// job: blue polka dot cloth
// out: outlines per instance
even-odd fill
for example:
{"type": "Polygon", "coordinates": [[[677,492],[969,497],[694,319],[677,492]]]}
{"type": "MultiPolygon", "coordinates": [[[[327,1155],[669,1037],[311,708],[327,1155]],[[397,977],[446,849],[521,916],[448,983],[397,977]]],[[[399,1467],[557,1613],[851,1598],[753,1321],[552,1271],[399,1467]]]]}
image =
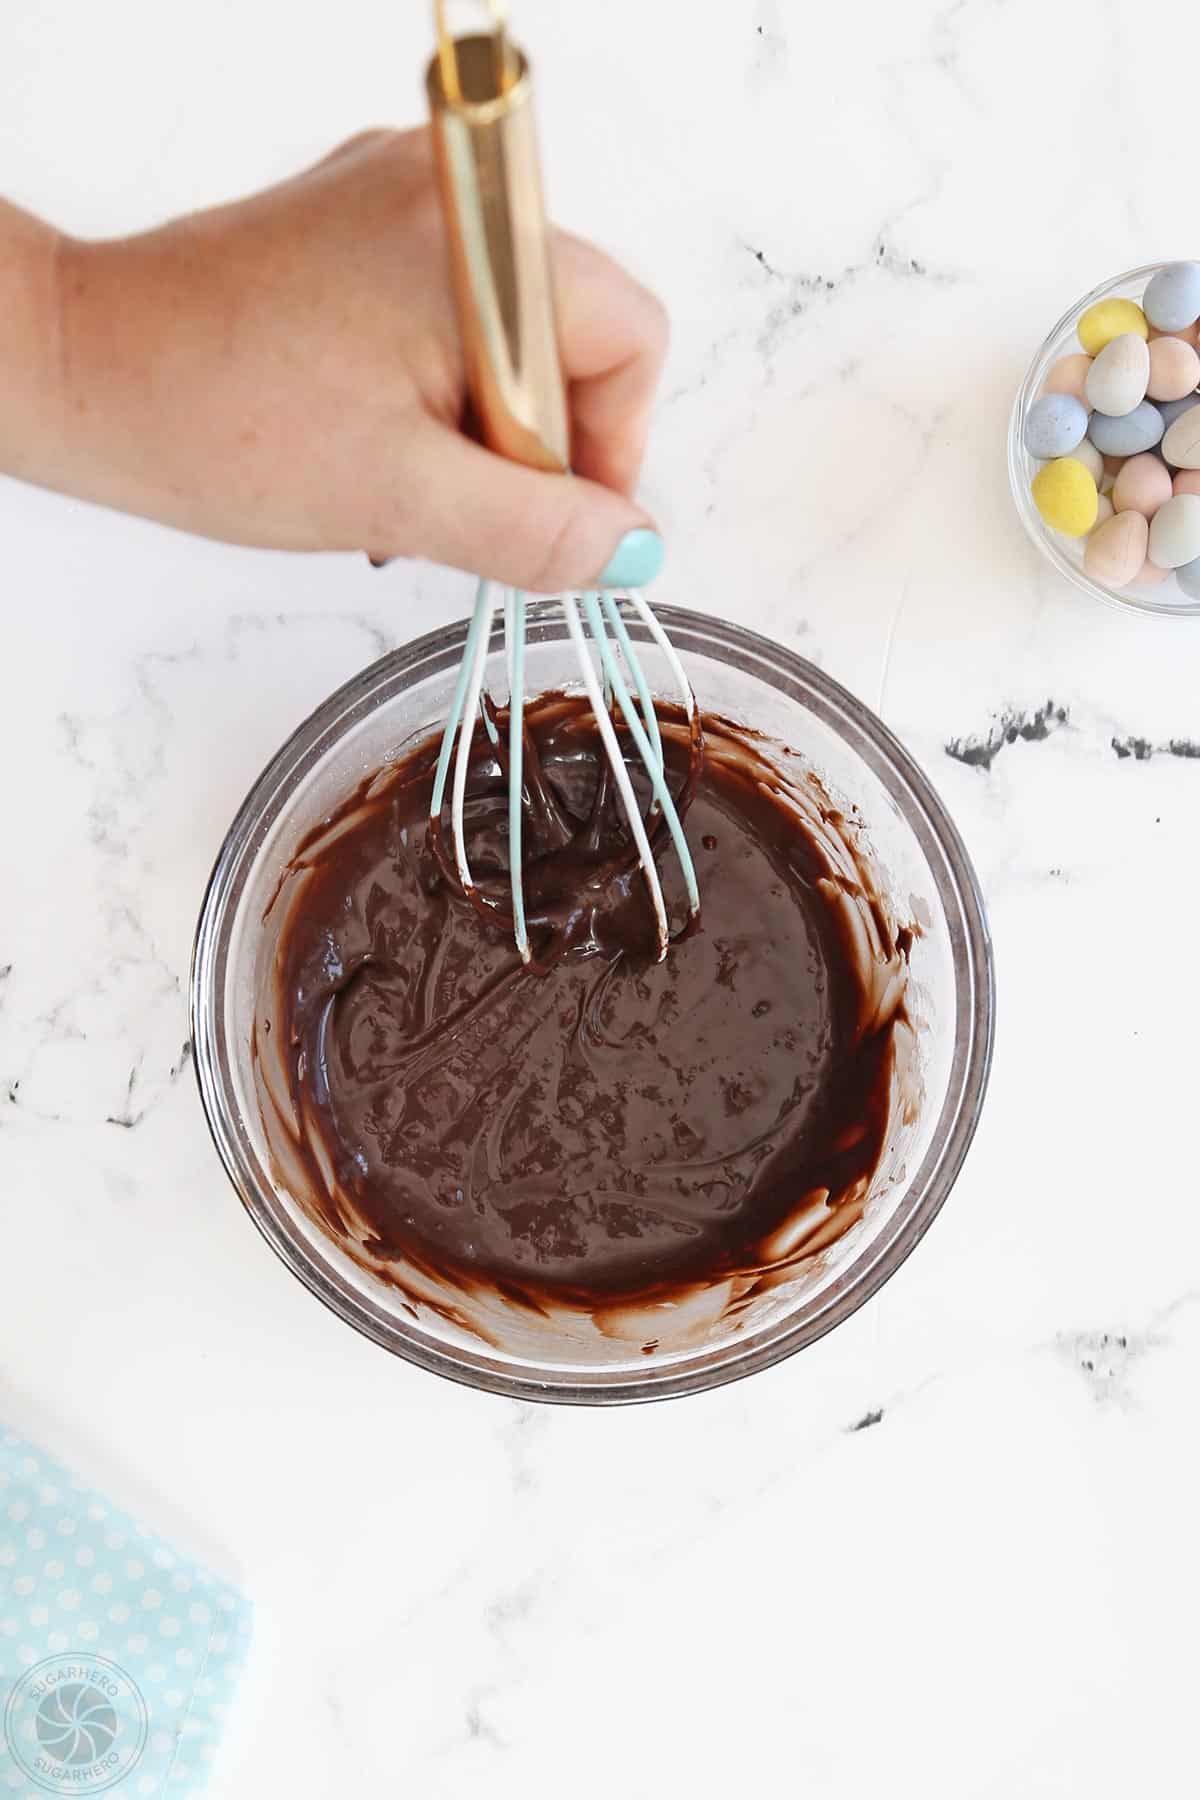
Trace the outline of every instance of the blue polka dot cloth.
{"type": "Polygon", "coordinates": [[[113,1794],[119,1800],[201,1795],[248,1648],[251,1612],[246,1601],[218,1577],[189,1561],[17,1435],[0,1431],[0,1800],[42,1800],[45,1794],[113,1794]]]}

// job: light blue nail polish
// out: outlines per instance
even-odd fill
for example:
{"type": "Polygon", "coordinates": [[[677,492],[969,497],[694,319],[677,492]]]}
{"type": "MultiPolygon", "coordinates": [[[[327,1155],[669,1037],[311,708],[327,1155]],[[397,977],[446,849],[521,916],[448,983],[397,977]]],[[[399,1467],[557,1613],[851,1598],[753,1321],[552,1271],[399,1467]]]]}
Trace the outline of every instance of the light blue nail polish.
{"type": "Polygon", "coordinates": [[[665,546],[659,534],[651,528],[635,528],[626,533],[617,546],[608,564],[595,580],[598,588],[639,588],[649,584],[660,572],[665,556],[665,546]]]}

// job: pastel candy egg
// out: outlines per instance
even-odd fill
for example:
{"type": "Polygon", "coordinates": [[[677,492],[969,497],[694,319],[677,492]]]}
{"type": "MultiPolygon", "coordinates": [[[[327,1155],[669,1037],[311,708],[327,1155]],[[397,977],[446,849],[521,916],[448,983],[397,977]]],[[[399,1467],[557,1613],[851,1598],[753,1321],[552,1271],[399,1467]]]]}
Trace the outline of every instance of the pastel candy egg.
{"type": "Polygon", "coordinates": [[[1139,512],[1116,513],[1106,522],[1097,526],[1088,537],[1084,551],[1084,570],[1093,579],[1110,587],[1124,587],[1138,575],[1146,559],[1149,529],[1147,522],[1139,512]]]}
{"type": "Polygon", "coordinates": [[[1077,334],[1083,350],[1094,357],[1120,334],[1134,333],[1144,339],[1148,338],[1149,326],[1141,307],[1128,299],[1111,299],[1098,302],[1084,312],[1077,325],[1077,334]]]}
{"type": "Polygon", "coordinates": [[[1101,494],[1098,499],[1096,522],[1093,531],[1105,523],[1114,516],[1114,508],[1109,495],[1101,494]]]}
{"type": "Polygon", "coordinates": [[[1045,394],[1031,405],[1026,416],[1023,433],[1024,446],[1033,457],[1049,460],[1065,456],[1075,449],[1084,437],[1087,429],[1088,415],[1084,405],[1071,394],[1045,394]]]}
{"type": "Polygon", "coordinates": [[[1086,436],[1069,452],[1073,458],[1081,462],[1091,473],[1099,489],[1105,477],[1104,458],[1086,436]]]}
{"type": "Polygon", "coordinates": [[[1163,423],[1161,415],[1153,403],[1144,400],[1123,416],[1111,416],[1099,411],[1092,413],[1087,434],[1095,446],[1105,455],[1131,456],[1153,448],[1163,436],[1163,423]]]}
{"type": "Polygon", "coordinates": [[[1044,381],[1042,391],[1043,395],[1059,393],[1069,394],[1083,403],[1085,399],[1085,386],[1087,374],[1093,358],[1081,353],[1071,353],[1057,360],[1052,366],[1044,381]]]}
{"type": "Polygon", "coordinates": [[[1177,472],[1174,478],[1173,489],[1174,494],[1200,494],[1200,470],[1185,469],[1177,472]]]}
{"type": "Polygon", "coordinates": [[[1127,460],[1116,477],[1112,491],[1114,509],[1119,513],[1130,511],[1138,513],[1149,520],[1172,495],[1171,476],[1160,458],[1152,453],[1142,453],[1127,460]]]}
{"type": "Polygon", "coordinates": [[[1158,510],[1150,524],[1149,555],[1156,566],[1162,569],[1173,569],[1200,558],[1200,496],[1186,494],[1172,497],[1158,510]]]}
{"type": "Polygon", "coordinates": [[[1165,333],[1152,326],[1150,330],[1150,342],[1155,341],[1165,336],[1170,336],[1186,343],[1192,347],[1200,349],[1200,319],[1196,323],[1173,333],[1165,333]]]}
{"type": "Polygon", "coordinates": [[[1050,462],[1033,478],[1032,496],[1043,521],[1052,528],[1072,537],[1081,537],[1091,529],[1095,522],[1098,509],[1098,496],[1095,482],[1089,470],[1081,463],[1067,456],[1050,462]]]}
{"type": "Polygon", "coordinates": [[[1171,424],[1162,441],[1162,452],[1165,459],[1177,468],[1200,468],[1200,402],[1182,411],[1171,424]]]}
{"type": "Polygon", "coordinates": [[[1179,338],[1164,336],[1152,341],[1148,346],[1149,374],[1146,396],[1153,400],[1169,402],[1184,398],[1193,393],[1200,382],[1200,358],[1195,349],[1179,338]]]}
{"type": "Polygon", "coordinates": [[[1150,355],[1146,340],[1134,333],[1126,332],[1111,340],[1095,358],[1088,373],[1086,385],[1087,399],[1090,406],[1108,415],[1121,416],[1129,413],[1145,398],[1150,374],[1150,355]]]}
{"type": "Polygon", "coordinates": [[[1175,571],[1176,579],[1181,590],[1186,597],[1194,601],[1200,601],[1200,558],[1190,563],[1179,566],[1175,571]]]}
{"type": "Polygon", "coordinates": [[[1193,262],[1181,262],[1164,265],[1150,280],[1144,294],[1143,307],[1146,318],[1153,325],[1166,332],[1182,329],[1190,325],[1200,317],[1200,264],[1193,262]]]}
{"type": "Polygon", "coordinates": [[[1148,557],[1138,574],[1126,586],[1138,587],[1155,586],[1167,578],[1168,571],[1160,568],[1148,557]]]}
{"type": "Polygon", "coordinates": [[[1164,423],[1164,431],[1170,427],[1178,417],[1195,405],[1200,403],[1200,395],[1190,394],[1180,399],[1156,403],[1164,423]]]}

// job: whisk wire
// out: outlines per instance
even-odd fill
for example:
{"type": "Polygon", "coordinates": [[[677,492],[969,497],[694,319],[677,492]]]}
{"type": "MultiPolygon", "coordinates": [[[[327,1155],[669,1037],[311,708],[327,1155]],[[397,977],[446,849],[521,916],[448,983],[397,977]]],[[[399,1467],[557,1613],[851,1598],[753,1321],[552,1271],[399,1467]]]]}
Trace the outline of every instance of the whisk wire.
{"type": "Polygon", "coordinates": [[[432,817],[439,818],[443,808],[451,760],[469,683],[476,639],[481,629],[480,622],[482,610],[489,599],[489,584],[482,579],[478,586],[472,620],[457,677],[443,733],[432,792],[430,812],[432,817]]]}
{"type": "MultiPolygon", "coordinates": [[[[563,611],[576,653],[580,672],[636,847],[655,917],[658,961],[665,960],[669,939],[669,929],[662,887],[639,806],[589,650],[575,596],[563,595],[563,611]]],[[[615,665],[610,652],[609,665],[605,672],[613,686],[615,665]]],[[[595,604],[595,596],[589,596],[585,603],[595,604]]]]}
{"type": "MultiPolygon", "coordinates": [[[[585,596],[583,604],[593,638],[599,651],[602,667],[615,694],[639,754],[649,775],[655,800],[664,815],[684,876],[690,912],[694,915],[699,911],[700,899],[694,866],[675,803],[666,782],[660,731],[655,717],[654,730],[657,748],[652,745],[616,659],[606,630],[599,596],[593,594],[585,596]]],[[[641,666],[631,641],[625,632],[624,645],[634,680],[650,716],[654,717],[653,705],[641,666]]],[[[684,677],[685,689],[690,694],[690,685],[684,677]]]]}
{"type": "Polygon", "coordinates": [[[616,598],[611,593],[605,592],[600,596],[605,615],[617,638],[636,689],[646,730],[654,749],[656,765],[661,773],[664,763],[661,734],[656,713],[645,676],[621,614],[616,598]]]}
{"type": "Polygon", "coordinates": [[[464,821],[466,785],[470,760],[470,747],[480,703],[495,604],[490,582],[480,582],[462,664],[467,679],[461,702],[461,724],[454,716],[454,707],[444,735],[431,803],[431,815],[440,818],[445,791],[445,771],[449,764],[453,741],[453,726],[458,723],[458,751],[454,763],[451,807],[453,848],[459,880],[465,892],[471,893],[475,890],[466,848],[464,821]]]}
{"type": "Polygon", "coordinates": [[[510,876],[516,946],[523,962],[528,963],[531,958],[524,903],[522,841],[523,789],[524,664],[525,658],[525,601],[522,593],[510,589],[506,597],[506,642],[509,665],[510,692],[509,707],[509,842],[510,876]]]}

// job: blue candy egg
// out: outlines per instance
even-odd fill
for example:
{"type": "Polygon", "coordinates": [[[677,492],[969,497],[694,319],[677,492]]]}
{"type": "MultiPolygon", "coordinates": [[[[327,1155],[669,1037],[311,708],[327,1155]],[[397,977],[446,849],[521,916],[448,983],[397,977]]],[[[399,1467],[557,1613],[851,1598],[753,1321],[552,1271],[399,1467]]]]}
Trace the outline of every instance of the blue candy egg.
{"type": "Polygon", "coordinates": [[[1193,393],[1180,399],[1169,401],[1160,401],[1155,403],[1163,419],[1164,434],[1181,414],[1200,402],[1200,395],[1193,393]]]}
{"type": "Polygon", "coordinates": [[[1088,415],[1086,408],[1075,396],[1064,393],[1050,393],[1042,396],[1030,406],[1024,423],[1023,440],[1029,454],[1041,460],[1053,460],[1069,454],[1081,443],[1087,431],[1088,415]]]}
{"type": "Polygon", "coordinates": [[[1143,310],[1151,325],[1164,332],[1172,332],[1184,329],[1200,317],[1200,265],[1192,261],[1167,264],[1155,274],[1147,286],[1143,300],[1143,310]]]}
{"type": "Polygon", "coordinates": [[[1120,416],[1092,412],[1086,434],[1102,455],[1131,456],[1152,449],[1161,441],[1164,429],[1162,413],[1153,403],[1144,400],[1130,412],[1120,416]]]}
{"type": "Polygon", "coordinates": [[[1200,601],[1200,558],[1178,567],[1174,571],[1177,583],[1185,596],[1192,601],[1200,601]]]}

